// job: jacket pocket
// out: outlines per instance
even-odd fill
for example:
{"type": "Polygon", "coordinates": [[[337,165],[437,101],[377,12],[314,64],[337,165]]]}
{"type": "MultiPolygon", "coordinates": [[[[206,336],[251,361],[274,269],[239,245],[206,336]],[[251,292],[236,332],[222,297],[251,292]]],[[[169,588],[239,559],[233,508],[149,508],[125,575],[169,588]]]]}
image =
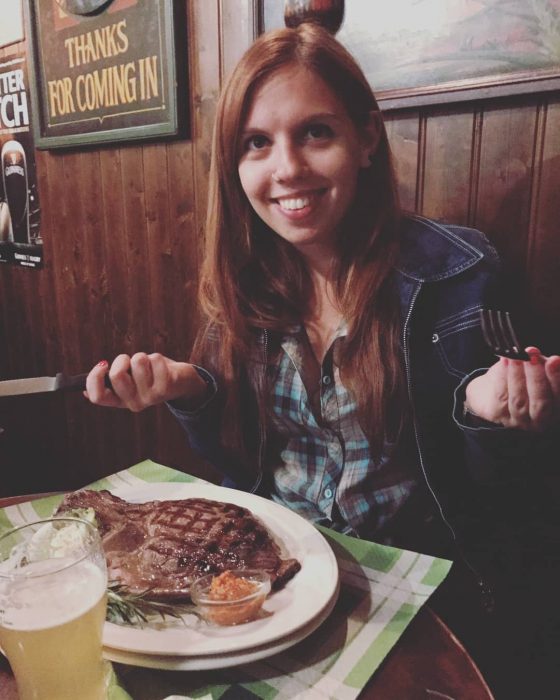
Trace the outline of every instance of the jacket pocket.
{"type": "Polygon", "coordinates": [[[456,377],[462,378],[474,369],[473,362],[474,358],[483,358],[485,348],[480,327],[479,313],[482,306],[478,304],[436,322],[434,326],[431,341],[444,367],[448,373],[456,377]]]}

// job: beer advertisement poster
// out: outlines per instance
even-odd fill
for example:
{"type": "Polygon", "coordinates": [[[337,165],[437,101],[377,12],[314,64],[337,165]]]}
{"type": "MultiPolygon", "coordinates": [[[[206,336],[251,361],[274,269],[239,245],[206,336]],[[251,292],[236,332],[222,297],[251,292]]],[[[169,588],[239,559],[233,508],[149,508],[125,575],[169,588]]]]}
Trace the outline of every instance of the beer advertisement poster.
{"type": "Polygon", "coordinates": [[[41,268],[43,263],[43,247],[40,232],[40,211],[36,175],[34,141],[30,123],[31,115],[26,57],[21,54],[14,54],[0,62],[0,160],[1,164],[0,183],[0,263],[11,264],[32,268],[41,268]]]}

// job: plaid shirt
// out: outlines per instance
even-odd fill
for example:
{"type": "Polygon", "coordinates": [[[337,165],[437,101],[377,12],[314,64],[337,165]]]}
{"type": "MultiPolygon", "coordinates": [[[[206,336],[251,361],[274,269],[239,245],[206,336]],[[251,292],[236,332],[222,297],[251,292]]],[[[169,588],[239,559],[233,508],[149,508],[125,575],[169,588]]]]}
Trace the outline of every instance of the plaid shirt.
{"type": "Polygon", "coordinates": [[[340,328],[322,363],[319,386],[313,386],[311,380],[315,358],[303,326],[293,334],[284,336],[281,343],[282,350],[273,387],[273,422],[281,444],[277,465],[273,464],[273,499],[297,512],[307,519],[355,535],[368,537],[387,525],[412,494],[418,483],[416,461],[412,447],[410,426],[397,445],[385,443],[382,455],[371,455],[368,441],[359,424],[356,404],[342,384],[336,360],[346,329],[340,328]]]}

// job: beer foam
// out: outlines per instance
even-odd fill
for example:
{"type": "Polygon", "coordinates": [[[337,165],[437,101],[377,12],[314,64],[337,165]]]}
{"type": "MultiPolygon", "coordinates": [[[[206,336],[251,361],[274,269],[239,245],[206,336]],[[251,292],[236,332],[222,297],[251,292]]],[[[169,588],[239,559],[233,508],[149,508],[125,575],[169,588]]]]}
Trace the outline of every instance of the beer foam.
{"type": "MultiPolygon", "coordinates": [[[[49,571],[55,565],[52,561],[36,562],[28,565],[29,577],[20,576],[17,581],[12,580],[0,583],[0,606],[4,611],[0,623],[6,628],[23,631],[29,631],[49,628],[65,624],[87,612],[99,601],[106,591],[106,578],[103,572],[90,561],[85,560],[54,573],[49,571]]],[[[64,560],[58,559],[55,566],[59,569],[64,560]]]]}

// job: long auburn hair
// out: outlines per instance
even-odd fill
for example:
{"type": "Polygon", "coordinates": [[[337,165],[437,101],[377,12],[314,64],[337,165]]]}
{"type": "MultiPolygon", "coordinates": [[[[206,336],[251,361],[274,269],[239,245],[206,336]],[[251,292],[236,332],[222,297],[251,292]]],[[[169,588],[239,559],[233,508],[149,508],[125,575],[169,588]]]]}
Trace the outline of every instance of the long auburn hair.
{"type": "MultiPolygon", "coordinates": [[[[292,29],[281,29],[261,35],[245,53],[223,87],[215,118],[206,228],[206,253],[201,275],[200,302],[209,324],[218,327],[220,336],[219,376],[227,398],[221,434],[228,447],[242,452],[240,423],[243,412],[238,385],[254,342],[256,328],[279,332],[300,323],[310,284],[309,274],[298,251],[264,224],[251,207],[242,188],[237,169],[241,152],[240,137],[255,91],[280,68],[296,64],[317,73],[338,97],[358,130],[366,128],[371,112],[379,112],[377,102],[364,74],[350,53],[325,30],[309,22],[292,29]]],[[[340,361],[341,377],[359,406],[360,421],[374,449],[379,449],[387,435],[400,429],[397,406],[403,387],[398,335],[399,311],[391,277],[399,251],[398,227],[400,214],[396,185],[385,127],[379,117],[380,139],[370,167],[359,171],[356,200],[343,221],[338,234],[338,260],[334,288],[348,331],[340,361]]],[[[203,330],[195,347],[194,355],[203,361],[206,335],[203,330]]],[[[264,396],[260,398],[260,410],[264,411],[264,396]]]]}

